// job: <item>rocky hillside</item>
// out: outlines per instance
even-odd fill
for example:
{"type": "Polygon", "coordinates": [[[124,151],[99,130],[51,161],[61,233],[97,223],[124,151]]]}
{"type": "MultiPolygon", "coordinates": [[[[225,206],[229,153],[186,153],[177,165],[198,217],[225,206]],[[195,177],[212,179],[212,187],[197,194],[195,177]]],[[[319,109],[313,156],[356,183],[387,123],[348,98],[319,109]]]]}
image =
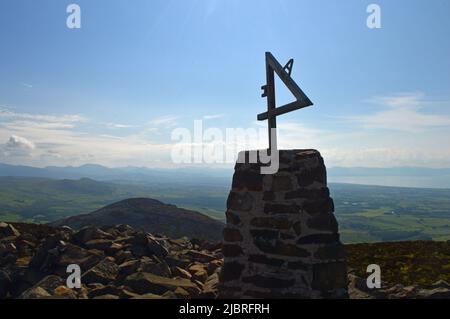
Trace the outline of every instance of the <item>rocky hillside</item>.
{"type": "MultiPolygon", "coordinates": [[[[8,224],[0,222],[0,298],[81,298],[112,299],[123,298],[148,299],[171,298],[216,298],[218,294],[219,275],[223,261],[220,242],[190,239],[185,238],[175,239],[150,234],[125,225],[98,228],[89,226],[77,231],[67,227],[56,228],[45,225],[21,224],[8,224]],[[78,264],[82,270],[82,289],[70,289],[66,287],[66,267],[71,264],[78,264]]],[[[405,242],[397,243],[346,245],[349,273],[349,293],[351,298],[450,298],[450,286],[446,281],[450,270],[449,251],[450,243],[440,242],[405,242]],[[369,263],[378,263],[382,269],[382,290],[369,290],[365,283],[365,269],[369,263]],[[433,271],[422,272],[421,268],[430,270],[432,265],[433,271]]]]}
{"type": "Polygon", "coordinates": [[[98,227],[125,224],[129,225],[136,229],[152,233],[161,233],[174,238],[184,237],[182,236],[201,238],[211,240],[220,240],[222,237],[222,230],[224,226],[221,222],[215,220],[200,213],[193,211],[179,208],[174,205],[165,204],[157,200],[145,198],[135,198],[121,201],[107,206],[89,214],[78,215],[50,223],[51,226],[68,226],[74,229],[80,229],[86,226],[96,226],[98,227]]]}
{"type": "Polygon", "coordinates": [[[67,227],[55,228],[43,225],[0,223],[0,298],[94,298],[98,299],[135,298],[139,299],[172,298],[215,298],[217,294],[218,276],[222,263],[221,242],[210,242],[201,240],[177,239],[155,236],[132,228],[126,225],[99,228],[87,226],[76,232],[67,227]],[[67,265],[78,264],[82,271],[82,289],[70,289],[66,287],[67,265]]]}

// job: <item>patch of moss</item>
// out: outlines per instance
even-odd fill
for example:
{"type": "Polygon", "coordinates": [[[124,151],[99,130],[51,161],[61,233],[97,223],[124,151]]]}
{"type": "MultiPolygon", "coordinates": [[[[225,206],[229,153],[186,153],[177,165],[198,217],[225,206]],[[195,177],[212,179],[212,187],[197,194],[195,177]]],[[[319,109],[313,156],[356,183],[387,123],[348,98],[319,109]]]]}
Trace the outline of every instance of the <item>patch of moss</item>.
{"type": "Polygon", "coordinates": [[[347,253],[347,261],[348,269],[352,269],[360,277],[365,278],[369,275],[366,271],[368,264],[378,264],[381,269],[381,280],[383,286],[389,286],[397,284],[408,285],[430,285],[441,279],[450,283],[450,243],[445,242],[427,241],[408,241],[406,242],[392,242],[374,243],[345,245],[345,249],[347,253]]]}

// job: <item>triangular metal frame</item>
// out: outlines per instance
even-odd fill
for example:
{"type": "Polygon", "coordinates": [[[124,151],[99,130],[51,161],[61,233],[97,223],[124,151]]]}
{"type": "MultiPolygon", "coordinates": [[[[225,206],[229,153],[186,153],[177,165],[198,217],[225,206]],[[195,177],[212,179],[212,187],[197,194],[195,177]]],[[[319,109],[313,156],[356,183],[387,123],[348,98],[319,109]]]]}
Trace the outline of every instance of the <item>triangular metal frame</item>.
{"type": "Polygon", "coordinates": [[[269,132],[269,150],[271,149],[272,143],[272,129],[275,129],[275,139],[273,144],[276,149],[276,117],[283,114],[306,107],[313,105],[311,101],[295,82],[291,77],[291,75],[294,59],[290,59],[288,63],[283,67],[270,52],[266,52],[265,56],[266,60],[266,76],[267,84],[260,88],[264,91],[261,97],[267,97],[267,112],[258,114],[257,118],[259,121],[268,120],[269,132]],[[296,101],[287,104],[276,108],[275,93],[275,80],[274,78],[275,72],[296,99],[296,101]]]}
{"type": "MultiPolygon", "coordinates": [[[[266,72],[269,77],[273,77],[274,73],[275,72],[297,100],[293,102],[279,107],[276,107],[272,110],[259,114],[257,118],[260,121],[268,119],[270,112],[270,115],[278,116],[292,111],[314,105],[311,101],[290,76],[292,69],[293,60],[292,58],[284,68],[281,65],[270,52],[266,52],[266,72]],[[291,72],[287,73],[286,69],[287,69],[291,72]]],[[[275,92],[274,81],[267,79],[267,84],[261,88],[264,90],[262,97],[266,97],[275,102],[275,92]],[[273,93],[273,97],[268,96],[273,93]],[[273,88],[268,87],[271,84],[273,88]],[[272,84],[268,82],[273,82],[272,84]]]]}

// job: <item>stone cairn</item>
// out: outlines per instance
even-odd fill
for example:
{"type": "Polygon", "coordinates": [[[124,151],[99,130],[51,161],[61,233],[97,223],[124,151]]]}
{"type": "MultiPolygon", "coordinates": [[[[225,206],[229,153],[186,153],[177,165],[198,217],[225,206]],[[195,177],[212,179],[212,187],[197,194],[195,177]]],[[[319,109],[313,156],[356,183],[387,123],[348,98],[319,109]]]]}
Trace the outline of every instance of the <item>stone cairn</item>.
{"type": "MultiPolygon", "coordinates": [[[[347,275],[344,251],[339,239],[337,222],[333,214],[334,206],[327,187],[326,170],[323,159],[317,150],[279,150],[279,171],[272,175],[262,175],[259,170],[263,164],[236,163],[231,192],[228,197],[226,214],[227,225],[223,233],[224,237],[223,252],[225,259],[220,278],[220,297],[225,298],[347,298],[347,275]]],[[[250,152],[245,152],[247,159],[250,152]]]]}

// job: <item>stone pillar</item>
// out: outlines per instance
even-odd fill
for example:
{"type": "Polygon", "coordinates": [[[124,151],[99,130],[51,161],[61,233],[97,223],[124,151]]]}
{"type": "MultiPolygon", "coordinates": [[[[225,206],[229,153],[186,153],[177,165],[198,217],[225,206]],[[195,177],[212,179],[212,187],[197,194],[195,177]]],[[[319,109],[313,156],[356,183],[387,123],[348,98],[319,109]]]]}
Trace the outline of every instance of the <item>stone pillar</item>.
{"type": "Polygon", "coordinates": [[[226,215],[227,225],[224,231],[223,255],[225,259],[220,278],[220,297],[225,298],[347,298],[347,276],[344,251],[339,239],[337,222],[333,214],[334,206],[327,187],[326,170],[323,160],[319,152],[314,150],[280,150],[280,167],[278,173],[271,175],[261,175],[260,170],[261,164],[236,164],[231,191],[228,198],[226,215]]]}

